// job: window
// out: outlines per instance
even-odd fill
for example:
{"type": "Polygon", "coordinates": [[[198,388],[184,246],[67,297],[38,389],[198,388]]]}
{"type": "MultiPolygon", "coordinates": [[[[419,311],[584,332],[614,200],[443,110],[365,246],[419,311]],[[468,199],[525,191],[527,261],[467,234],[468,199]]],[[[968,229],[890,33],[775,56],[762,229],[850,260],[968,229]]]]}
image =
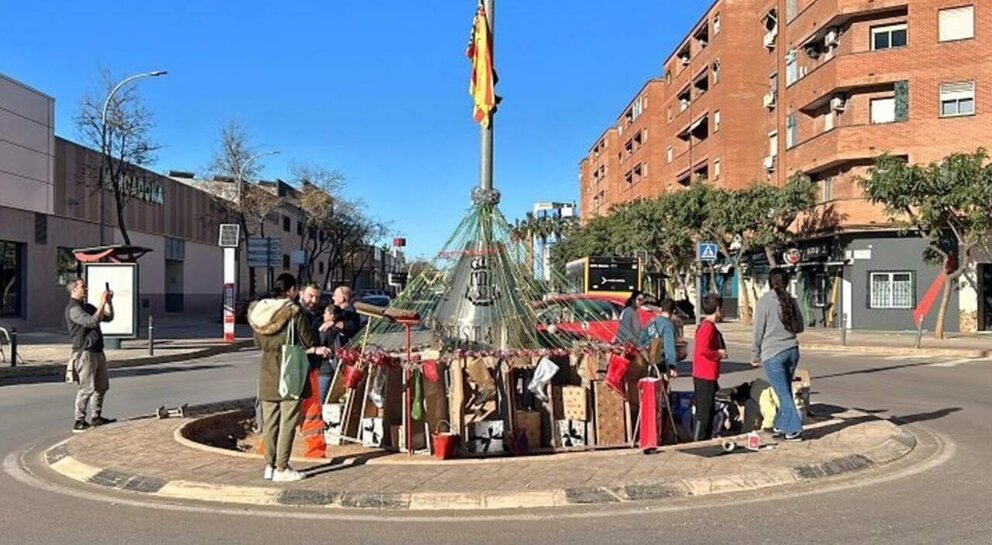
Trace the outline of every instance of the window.
{"type": "Polygon", "coordinates": [[[713,29],[713,35],[719,34],[721,25],[720,14],[716,13],[713,17],[712,23],[713,29]]]}
{"type": "Polygon", "coordinates": [[[876,309],[912,309],[915,305],[913,271],[903,272],[870,272],[870,281],[869,308],[876,309]]]}
{"type": "Polygon", "coordinates": [[[71,248],[63,247],[57,247],[57,281],[59,286],[66,286],[70,279],[80,276],[80,265],[77,261],[73,253],[71,248]]]}
{"type": "Polygon", "coordinates": [[[297,235],[302,236],[303,236],[304,230],[303,222],[298,220],[297,223],[297,235]]]}
{"type": "Polygon", "coordinates": [[[796,51],[793,49],[786,54],[786,85],[788,86],[794,84],[798,79],[798,68],[796,51]]]}
{"type": "Polygon", "coordinates": [[[881,50],[893,48],[903,47],[907,45],[908,28],[906,23],[874,27],[870,29],[872,50],[881,50]]]}
{"type": "Polygon", "coordinates": [[[943,42],[974,38],[974,6],[965,6],[955,8],[939,10],[939,41],[943,42]]]}
{"type": "Polygon", "coordinates": [[[773,131],[768,134],[769,148],[769,156],[776,157],[778,153],[778,148],[777,131],[773,131]]]}
{"type": "Polygon", "coordinates": [[[719,83],[720,77],[720,70],[721,64],[719,60],[716,60],[712,65],[712,76],[713,84],[719,83]]]}
{"type": "Polygon", "coordinates": [[[721,118],[721,114],[719,110],[715,110],[713,117],[714,121],[714,132],[718,132],[720,128],[721,118]]]}
{"type": "Polygon", "coordinates": [[[718,157],[713,162],[713,176],[714,180],[719,180],[721,175],[721,161],[718,157]]]}
{"type": "Polygon", "coordinates": [[[786,135],[786,148],[790,149],[798,143],[798,125],[797,118],[795,113],[792,113],[787,116],[786,121],[787,132],[786,135]]]}
{"type": "Polygon", "coordinates": [[[289,216],[283,216],[282,220],[283,222],[283,229],[286,233],[291,231],[291,220],[289,216]]]}
{"type": "Polygon", "coordinates": [[[25,286],[23,270],[24,244],[0,240],[0,317],[22,317],[23,295],[25,286]]]}
{"type": "Polygon", "coordinates": [[[670,163],[673,161],[673,150],[672,146],[668,146],[667,149],[667,162],[670,163]]]}
{"type": "Polygon", "coordinates": [[[892,123],[896,121],[895,112],[895,97],[880,98],[870,100],[870,120],[872,124],[892,123]]]}
{"type": "Polygon", "coordinates": [[[974,82],[960,82],[958,83],[949,83],[941,84],[940,89],[940,117],[950,117],[972,115],[975,113],[975,101],[974,82]]]}
{"type": "Polygon", "coordinates": [[[289,269],[290,267],[290,256],[287,254],[283,254],[283,269],[289,269]]]}
{"type": "Polygon", "coordinates": [[[833,191],[833,177],[829,177],[824,179],[819,182],[820,186],[820,202],[823,203],[833,200],[832,189],[833,191]]]}
{"type": "Polygon", "coordinates": [[[325,265],[323,261],[319,261],[321,262],[318,262],[318,274],[324,274],[325,270],[325,265]]]}

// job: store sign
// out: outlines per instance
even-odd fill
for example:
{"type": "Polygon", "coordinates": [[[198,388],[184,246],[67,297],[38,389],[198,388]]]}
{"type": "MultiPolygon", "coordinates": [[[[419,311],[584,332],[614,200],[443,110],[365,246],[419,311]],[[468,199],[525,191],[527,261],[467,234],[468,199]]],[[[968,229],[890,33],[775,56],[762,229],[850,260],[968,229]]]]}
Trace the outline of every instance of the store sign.
{"type": "Polygon", "coordinates": [[[152,182],[139,175],[129,174],[125,174],[121,182],[121,192],[130,197],[138,199],[153,204],[164,205],[164,189],[162,185],[158,183],[152,182]]]}
{"type": "Polygon", "coordinates": [[[594,292],[631,292],[639,288],[639,264],[636,259],[616,258],[606,258],[590,257],[588,267],[589,286],[587,291],[594,292]]]}

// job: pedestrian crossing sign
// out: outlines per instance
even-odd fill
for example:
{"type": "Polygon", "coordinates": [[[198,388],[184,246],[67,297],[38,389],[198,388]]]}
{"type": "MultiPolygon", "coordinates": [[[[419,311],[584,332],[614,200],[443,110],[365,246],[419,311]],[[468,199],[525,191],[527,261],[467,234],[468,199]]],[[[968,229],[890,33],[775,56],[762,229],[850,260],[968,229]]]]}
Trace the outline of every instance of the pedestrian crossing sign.
{"type": "Polygon", "coordinates": [[[698,252],[698,257],[700,261],[706,261],[713,262],[718,259],[718,251],[716,243],[708,242],[699,243],[698,252]]]}

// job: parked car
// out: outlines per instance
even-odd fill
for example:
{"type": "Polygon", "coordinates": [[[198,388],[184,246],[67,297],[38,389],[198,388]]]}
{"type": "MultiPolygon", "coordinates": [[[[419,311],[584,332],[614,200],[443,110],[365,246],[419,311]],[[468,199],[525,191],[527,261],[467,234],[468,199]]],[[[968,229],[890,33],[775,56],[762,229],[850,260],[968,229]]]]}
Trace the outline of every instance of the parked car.
{"type": "Polygon", "coordinates": [[[390,298],[389,294],[383,290],[377,289],[364,289],[359,291],[358,295],[360,300],[366,297],[374,296],[379,297],[385,297],[388,299],[390,298]]]}
{"type": "Polygon", "coordinates": [[[364,303],[372,305],[381,307],[385,307],[389,305],[391,301],[388,296],[374,295],[364,295],[360,300],[364,303]]]}
{"type": "MultiPolygon", "coordinates": [[[[549,299],[534,303],[539,322],[538,327],[539,332],[548,332],[548,326],[554,324],[557,334],[569,336],[578,339],[610,343],[614,341],[619,325],[619,320],[626,298],[619,296],[588,294],[568,294],[555,296],[549,299]]],[[[641,306],[639,313],[642,326],[654,319],[655,315],[651,310],[641,306]]]]}

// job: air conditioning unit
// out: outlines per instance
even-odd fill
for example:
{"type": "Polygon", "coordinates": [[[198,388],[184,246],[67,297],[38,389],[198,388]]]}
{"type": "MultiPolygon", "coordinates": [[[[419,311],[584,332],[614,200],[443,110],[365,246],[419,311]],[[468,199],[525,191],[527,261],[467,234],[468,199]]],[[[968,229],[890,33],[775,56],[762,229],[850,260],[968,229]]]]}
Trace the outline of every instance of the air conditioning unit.
{"type": "Polygon", "coordinates": [[[684,57],[679,57],[680,61],[683,66],[687,66],[688,65],[690,61],[690,57],[686,56],[684,57]]]}
{"type": "Polygon", "coordinates": [[[775,168],[776,160],[777,156],[766,156],[763,161],[763,165],[766,171],[773,171],[775,168]]]}
{"type": "Polygon", "coordinates": [[[777,28],[772,30],[767,31],[764,36],[764,46],[767,48],[774,48],[776,43],[777,33],[777,28]]]}
{"type": "Polygon", "coordinates": [[[766,108],[771,109],[776,106],[777,93],[774,91],[770,91],[764,95],[763,100],[763,106],[766,108]]]}
{"type": "Polygon", "coordinates": [[[830,48],[835,47],[839,45],[839,37],[840,33],[838,27],[831,27],[825,35],[824,40],[825,47],[829,49],[830,48]]]}
{"type": "Polygon", "coordinates": [[[836,112],[841,112],[845,111],[846,107],[846,99],[841,95],[836,95],[830,99],[830,109],[836,112]]]}
{"type": "Polygon", "coordinates": [[[807,56],[812,59],[816,59],[820,56],[821,52],[819,46],[815,43],[810,43],[812,44],[807,44],[804,48],[807,56]]]}

